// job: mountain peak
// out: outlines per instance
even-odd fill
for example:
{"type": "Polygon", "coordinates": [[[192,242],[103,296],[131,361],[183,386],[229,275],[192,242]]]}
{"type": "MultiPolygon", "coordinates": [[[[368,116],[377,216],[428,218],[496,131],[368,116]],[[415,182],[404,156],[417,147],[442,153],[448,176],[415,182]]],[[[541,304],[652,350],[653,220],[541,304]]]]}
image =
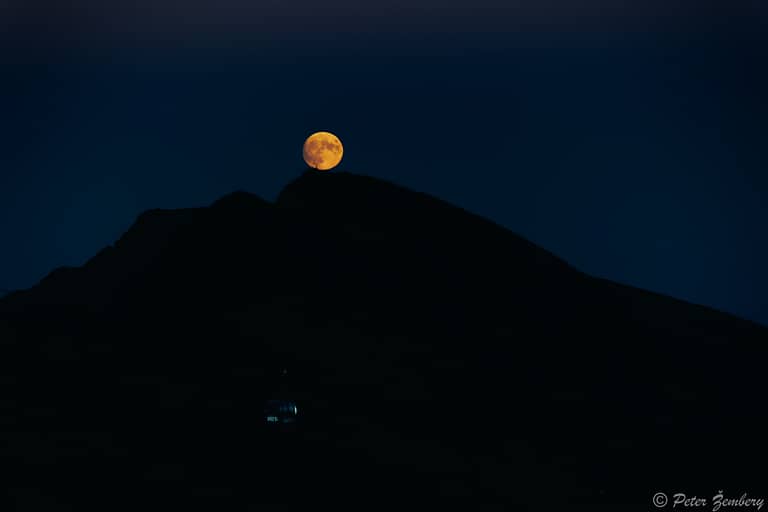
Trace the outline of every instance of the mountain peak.
{"type": "Polygon", "coordinates": [[[265,200],[254,194],[243,190],[238,190],[225,195],[214,202],[210,207],[214,209],[235,209],[262,208],[271,206],[271,204],[265,200]]]}
{"type": "Polygon", "coordinates": [[[327,206],[339,201],[345,204],[365,204],[372,206],[384,201],[388,208],[396,208],[404,202],[413,203],[414,198],[421,202],[425,200],[435,203],[449,204],[436,198],[372,176],[347,172],[320,172],[309,170],[303,173],[296,179],[284,187],[277,199],[277,204],[284,206],[296,206],[300,204],[305,205],[307,201],[312,203],[319,202],[327,206]],[[400,201],[396,205],[391,201],[396,198],[400,201]]]}
{"type": "Polygon", "coordinates": [[[133,497],[130,507],[182,497],[185,510],[200,507],[200,492],[226,492],[228,509],[257,509],[257,501],[302,495],[337,504],[339,497],[361,503],[384,492],[406,503],[433,500],[449,488],[459,488],[466,498],[490,495],[510,507],[542,508],[538,502],[522,503],[512,480],[529,487],[557,489],[551,509],[559,510],[608,489],[604,503],[634,510],[648,473],[662,483],[682,480],[681,488],[727,480],[761,484],[749,461],[768,457],[763,441],[768,419],[762,408],[767,330],[711,310],[581,274],[551,254],[495,223],[437,199],[365,175],[307,172],[285,188],[276,206],[242,190],[228,195],[206,208],[146,211],[120,240],[80,268],[59,268],[35,288],[0,299],[0,421],[15,428],[1,434],[10,489],[31,489],[41,495],[28,509],[59,502],[77,510],[121,496],[133,497]],[[298,401],[302,420],[289,425],[267,425],[257,407],[272,399],[298,401]],[[698,458],[719,435],[725,444],[706,465],[698,458]],[[101,493],[82,506],[82,482],[92,482],[101,493]],[[683,454],[675,464],[658,464],[671,453],[683,454]]]}
{"type": "Polygon", "coordinates": [[[387,233],[402,240],[408,240],[409,247],[414,248],[425,244],[456,255],[462,255],[466,262],[474,261],[521,262],[514,269],[515,273],[527,267],[526,272],[548,273],[554,270],[573,269],[561,259],[490,220],[430,195],[412,190],[374,177],[343,172],[325,173],[307,171],[285,187],[275,203],[280,208],[301,211],[327,226],[335,226],[347,233],[364,233],[368,236],[379,236],[387,233]]]}

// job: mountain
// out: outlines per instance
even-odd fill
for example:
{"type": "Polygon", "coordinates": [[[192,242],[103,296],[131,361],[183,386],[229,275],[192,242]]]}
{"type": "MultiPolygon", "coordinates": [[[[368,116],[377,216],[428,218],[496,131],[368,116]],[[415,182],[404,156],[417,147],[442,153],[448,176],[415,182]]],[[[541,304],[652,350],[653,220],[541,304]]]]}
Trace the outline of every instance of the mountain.
{"type": "Polygon", "coordinates": [[[237,191],[204,208],[147,211],[122,237],[79,268],[59,268],[32,288],[0,299],[0,432],[6,451],[2,460],[3,482],[17,510],[149,509],[252,510],[264,502],[300,506],[369,506],[381,502],[407,509],[471,499],[472,508],[548,510],[649,510],[655,492],[758,494],[768,489],[754,465],[768,455],[763,439],[768,417],[762,406],[768,330],[750,322],[697,305],[585,275],[562,260],[496,224],[440,200],[375,179],[352,174],[307,172],[285,188],[274,203],[237,191]],[[300,421],[291,428],[268,428],[261,409],[269,398],[296,402],[300,421]]]}

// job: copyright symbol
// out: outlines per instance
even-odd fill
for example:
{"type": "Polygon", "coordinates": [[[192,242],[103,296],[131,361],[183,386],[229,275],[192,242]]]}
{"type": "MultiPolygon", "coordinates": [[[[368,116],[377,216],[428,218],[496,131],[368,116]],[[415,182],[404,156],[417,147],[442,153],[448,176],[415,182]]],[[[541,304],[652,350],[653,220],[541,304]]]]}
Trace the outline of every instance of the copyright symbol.
{"type": "Polygon", "coordinates": [[[657,492],[653,497],[652,501],[654,505],[658,508],[664,508],[668,503],[668,499],[667,495],[662,492],[657,492]]]}

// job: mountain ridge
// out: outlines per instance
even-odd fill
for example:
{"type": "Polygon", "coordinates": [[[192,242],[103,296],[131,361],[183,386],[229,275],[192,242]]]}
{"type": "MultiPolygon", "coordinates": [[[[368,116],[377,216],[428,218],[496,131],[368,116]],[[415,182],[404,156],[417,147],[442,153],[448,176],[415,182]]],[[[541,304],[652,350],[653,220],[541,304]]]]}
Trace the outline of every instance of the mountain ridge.
{"type": "MultiPolygon", "coordinates": [[[[27,290],[9,290],[8,295],[15,298],[53,282],[72,277],[82,271],[98,265],[138,237],[140,244],[147,244],[150,238],[155,251],[175,232],[196,221],[207,212],[216,211],[238,212],[243,215],[263,214],[266,210],[299,210],[330,222],[344,221],[360,229],[354,222],[355,213],[364,205],[364,209],[379,209],[383,215],[373,216],[374,225],[367,224],[363,229],[370,233],[375,231],[377,225],[397,217],[395,225],[399,228],[408,221],[408,215],[415,213],[408,208],[427,209],[438,209],[455,217],[470,218],[470,230],[480,226],[488,230],[495,230],[515,239],[519,248],[536,251],[536,261],[558,264],[594,280],[672,300],[692,306],[706,309],[763,328],[759,323],[703,304],[696,304],[660,293],[617,282],[610,279],[594,277],[575,268],[566,261],[492,221],[437,198],[368,176],[345,172],[325,173],[306,171],[283,188],[274,202],[270,202],[248,191],[236,190],[214,201],[207,207],[172,209],[150,209],[139,214],[130,228],[113,243],[104,247],[81,266],[56,267],[37,284],[27,290]],[[371,204],[366,194],[372,190],[380,194],[382,187],[393,197],[408,199],[399,205],[371,204]],[[353,222],[344,219],[352,211],[353,222]]],[[[144,257],[150,259],[155,256],[151,250],[144,257]]]]}
{"type": "Polygon", "coordinates": [[[768,329],[725,313],[587,275],[501,226],[434,198],[368,177],[332,173],[301,175],[273,204],[245,191],[234,192],[203,208],[145,211],[122,237],[77,269],[59,269],[31,289],[0,300],[0,421],[0,440],[9,450],[0,467],[19,509],[35,510],[34,499],[56,498],[46,510],[98,508],[116,496],[125,498],[120,509],[135,510],[144,504],[198,510],[228,510],[243,510],[264,503],[359,505],[377,495],[412,504],[470,498],[480,509],[486,503],[533,510],[645,510],[657,489],[740,488],[757,494],[763,481],[749,462],[768,457],[763,439],[768,417],[762,409],[763,368],[768,359],[768,329]],[[295,429],[269,429],[263,421],[261,403],[278,398],[297,403],[302,416],[295,429]]]}

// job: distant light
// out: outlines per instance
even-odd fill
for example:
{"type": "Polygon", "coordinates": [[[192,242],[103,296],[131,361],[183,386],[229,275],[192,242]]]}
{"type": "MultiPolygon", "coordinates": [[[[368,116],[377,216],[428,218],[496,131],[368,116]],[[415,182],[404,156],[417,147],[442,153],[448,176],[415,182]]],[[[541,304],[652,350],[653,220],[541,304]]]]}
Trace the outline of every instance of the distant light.
{"type": "Polygon", "coordinates": [[[267,423],[291,423],[295,422],[298,411],[298,407],[293,401],[277,400],[267,400],[264,406],[264,418],[267,423]]]}

